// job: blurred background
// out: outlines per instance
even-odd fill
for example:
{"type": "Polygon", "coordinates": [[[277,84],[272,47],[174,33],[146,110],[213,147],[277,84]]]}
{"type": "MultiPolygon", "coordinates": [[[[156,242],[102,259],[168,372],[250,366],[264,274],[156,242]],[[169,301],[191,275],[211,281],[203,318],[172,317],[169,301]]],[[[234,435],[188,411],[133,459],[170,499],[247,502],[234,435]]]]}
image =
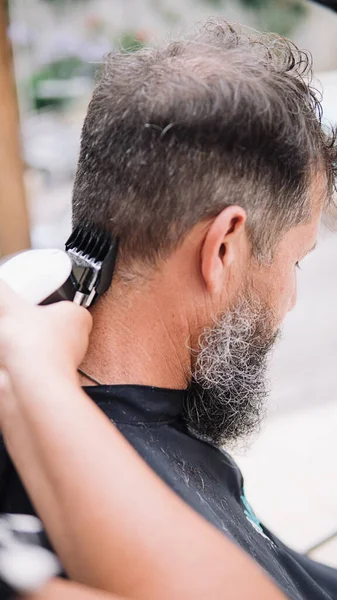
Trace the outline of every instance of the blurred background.
{"type": "MultiPolygon", "coordinates": [[[[182,31],[210,15],[223,15],[229,20],[288,36],[313,54],[317,87],[323,92],[324,119],[337,125],[337,13],[308,0],[77,0],[0,0],[0,257],[27,247],[61,247],[70,231],[70,206],[72,185],[76,167],[81,127],[102,55],[120,46],[131,52],[148,43],[151,39],[182,31]]],[[[314,557],[337,567],[337,543],[334,535],[337,530],[337,355],[337,238],[327,227],[322,227],[318,251],[305,261],[303,271],[299,276],[299,298],[297,307],[287,320],[282,341],[271,363],[271,399],[269,412],[260,436],[236,455],[245,476],[248,496],[260,518],[284,540],[303,552],[328,538],[327,542],[311,553],[314,557]]]]}

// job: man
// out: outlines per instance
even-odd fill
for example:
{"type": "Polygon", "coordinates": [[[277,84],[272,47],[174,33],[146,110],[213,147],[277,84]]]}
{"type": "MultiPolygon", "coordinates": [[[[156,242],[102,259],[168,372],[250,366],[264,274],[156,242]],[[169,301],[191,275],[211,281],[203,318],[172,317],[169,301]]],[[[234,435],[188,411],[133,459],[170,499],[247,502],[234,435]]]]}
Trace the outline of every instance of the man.
{"type": "MultiPolygon", "coordinates": [[[[82,366],[84,384],[97,383],[85,390],[153,469],[187,503],[255,559],[290,598],[337,598],[337,573],[291,551],[257,520],[244,494],[242,476],[230,456],[219,447],[229,447],[258,427],[266,397],[265,374],[266,358],[275,341],[282,320],[296,303],[296,267],[315,246],[321,214],[332,198],[337,153],[334,138],[321,129],[319,102],[310,86],[310,59],[288,42],[274,37],[243,33],[222,22],[209,22],[192,38],[130,55],[120,53],[109,57],[94,94],[83,129],[81,153],[74,191],[73,209],[74,225],[83,222],[108,229],[120,239],[119,259],[111,289],[92,311],[94,323],[89,349],[82,366]]],[[[23,501],[14,478],[9,480],[1,510],[22,510],[23,501]]]]}

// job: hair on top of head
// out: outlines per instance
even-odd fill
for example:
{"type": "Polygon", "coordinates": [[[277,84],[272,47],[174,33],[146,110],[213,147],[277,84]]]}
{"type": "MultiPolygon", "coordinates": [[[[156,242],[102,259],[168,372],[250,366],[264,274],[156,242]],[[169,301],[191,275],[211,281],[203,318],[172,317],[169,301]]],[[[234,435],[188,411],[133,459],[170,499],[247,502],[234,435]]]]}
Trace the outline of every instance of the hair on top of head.
{"type": "Polygon", "coordinates": [[[129,54],[122,51],[108,54],[93,96],[83,127],[80,156],[73,197],[73,220],[75,225],[82,220],[107,227],[120,239],[120,259],[123,265],[141,264],[152,265],[175,249],[193,226],[202,220],[216,216],[226,206],[237,203],[247,211],[247,224],[255,256],[262,260],[270,257],[274,245],[287,230],[309,218],[311,209],[310,184],[318,171],[326,175],[326,201],[331,200],[336,177],[337,161],[336,134],[322,126],[322,110],[318,93],[311,85],[312,61],[309,54],[298,49],[292,42],[273,34],[262,34],[230,24],[221,19],[212,19],[183,39],[173,40],[129,54]]]}

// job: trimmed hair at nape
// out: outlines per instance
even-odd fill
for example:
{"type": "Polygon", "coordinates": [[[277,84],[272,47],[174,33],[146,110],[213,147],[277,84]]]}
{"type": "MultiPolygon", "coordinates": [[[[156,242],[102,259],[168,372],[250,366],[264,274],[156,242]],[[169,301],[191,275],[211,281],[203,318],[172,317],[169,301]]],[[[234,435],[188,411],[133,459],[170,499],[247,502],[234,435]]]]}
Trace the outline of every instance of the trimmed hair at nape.
{"type": "Polygon", "coordinates": [[[275,244],[285,232],[309,218],[312,209],[309,191],[314,176],[319,172],[326,175],[326,203],[330,204],[336,179],[337,159],[336,132],[323,127],[319,94],[312,86],[312,60],[309,54],[300,50],[288,40],[272,34],[261,34],[219,19],[211,19],[183,39],[173,40],[129,54],[121,50],[108,55],[90,103],[82,134],[81,150],[73,197],[73,225],[83,221],[107,228],[120,239],[120,260],[126,268],[136,264],[153,265],[176,249],[190,229],[200,221],[217,216],[227,205],[241,205],[247,212],[247,224],[255,256],[260,260],[269,260],[275,244]]]}

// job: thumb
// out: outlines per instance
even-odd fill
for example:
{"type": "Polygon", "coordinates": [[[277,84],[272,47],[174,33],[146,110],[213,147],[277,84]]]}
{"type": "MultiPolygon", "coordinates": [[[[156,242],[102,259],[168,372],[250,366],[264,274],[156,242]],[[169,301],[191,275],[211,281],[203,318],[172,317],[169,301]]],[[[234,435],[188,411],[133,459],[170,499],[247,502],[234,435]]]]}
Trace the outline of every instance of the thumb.
{"type": "Polygon", "coordinates": [[[92,327],[92,318],[88,310],[73,303],[66,301],[60,302],[43,307],[43,310],[49,313],[55,324],[59,323],[60,328],[65,328],[74,329],[74,327],[89,337],[92,327]]]}

